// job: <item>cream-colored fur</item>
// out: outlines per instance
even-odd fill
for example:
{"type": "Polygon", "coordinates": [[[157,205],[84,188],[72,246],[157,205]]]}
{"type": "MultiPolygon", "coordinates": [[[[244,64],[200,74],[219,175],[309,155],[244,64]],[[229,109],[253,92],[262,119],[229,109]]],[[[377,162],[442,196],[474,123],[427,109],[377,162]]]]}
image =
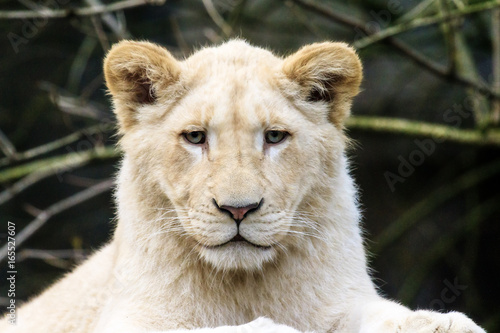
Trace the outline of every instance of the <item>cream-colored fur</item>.
{"type": "Polygon", "coordinates": [[[105,75],[119,122],[124,157],[117,182],[118,224],[112,241],[76,270],[18,311],[18,326],[9,326],[5,320],[0,326],[2,332],[74,333],[157,332],[193,329],[218,333],[251,332],[417,332],[478,333],[484,331],[461,313],[440,314],[426,311],[414,312],[378,296],[368,274],[360,229],[355,187],[348,172],[349,166],[344,153],[347,143],[343,133],[343,124],[362,79],[361,65],[354,51],[343,43],[312,44],[283,59],[267,51],[237,40],[211,48],[202,49],[183,61],[176,60],[163,48],[150,43],[125,41],[114,46],[105,60],[105,75]],[[228,208],[252,205],[253,209],[237,225],[228,208]],[[188,135],[205,135],[205,142],[189,142],[188,135]],[[277,143],[269,139],[269,135],[284,135],[284,140],[277,143]]]}

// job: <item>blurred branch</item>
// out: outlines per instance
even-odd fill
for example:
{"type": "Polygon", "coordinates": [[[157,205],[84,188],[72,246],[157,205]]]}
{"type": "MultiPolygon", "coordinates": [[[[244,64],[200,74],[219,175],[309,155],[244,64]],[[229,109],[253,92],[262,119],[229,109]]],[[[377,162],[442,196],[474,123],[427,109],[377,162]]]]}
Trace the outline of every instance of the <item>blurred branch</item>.
{"type": "Polygon", "coordinates": [[[191,50],[183,35],[177,19],[175,16],[170,16],[169,19],[170,21],[173,34],[179,48],[184,56],[186,56],[190,54],[191,50]]]}
{"type": "Polygon", "coordinates": [[[226,21],[233,29],[234,31],[234,28],[244,11],[247,4],[248,0],[233,0],[232,4],[234,4],[234,5],[231,11],[228,16],[227,20],[226,21]]]}
{"type": "MultiPolygon", "coordinates": [[[[96,26],[98,24],[96,21],[102,20],[119,39],[130,38],[130,34],[125,30],[125,25],[118,21],[112,14],[108,13],[104,13],[101,15],[91,15],[91,20],[93,24],[98,37],[102,44],[105,39],[103,39],[104,35],[100,34],[105,32],[99,30],[96,26]]],[[[21,3],[32,10],[36,12],[43,11],[51,11],[50,8],[40,3],[36,3],[30,0],[17,0],[21,3]]],[[[96,7],[103,6],[102,2],[99,0],[85,0],[85,3],[91,7],[96,7]]],[[[108,50],[105,47],[104,50],[108,50]]]]}
{"type": "Polygon", "coordinates": [[[304,15],[297,5],[292,2],[294,1],[288,0],[286,2],[285,0],[285,5],[290,8],[290,9],[294,15],[300,22],[303,26],[319,38],[324,39],[328,39],[328,37],[326,33],[322,30],[317,27],[306,15],[304,15]]]}
{"type": "Polygon", "coordinates": [[[462,143],[480,145],[495,145],[500,146],[500,130],[494,129],[485,130],[461,129],[445,125],[434,124],[425,122],[393,118],[366,116],[353,116],[346,121],[346,126],[351,129],[360,129],[377,132],[384,132],[408,135],[409,136],[420,136],[431,137],[462,143]]]}
{"type": "Polygon", "coordinates": [[[215,7],[212,0],[202,0],[202,2],[207,12],[213,21],[221,30],[223,34],[226,38],[230,36],[232,32],[232,27],[228,24],[226,22],[222,16],[219,13],[215,7]]]}
{"type": "MultiPolygon", "coordinates": [[[[457,45],[456,40],[456,31],[457,19],[452,21],[443,21],[441,24],[441,29],[442,29],[448,54],[448,72],[455,72],[456,66],[456,59],[457,55],[456,48],[457,45]]],[[[442,17],[449,15],[449,2],[446,0],[440,0],[436,2],[439,9],[439,11],[442,17]]]]}
{"type": "Polygon", "coordinates": [[[388,246],[394,242],[425,216],[436,209],[438,206],[462,192],[474,186],[498,173],[500,169],[500,159],[472,170],[460,176],[453,182],[444,187],[440,187],[431,193],[427,194],[425,198],[414,205],[404,213],[395,221],[384,229],[377,237],[371,246],[372,253],[379,253],[388,246]]]}
{"type": "Polygon", "coordinates": [[[22,10],[0,11],[0,19],[19,19],[42,18],[63,18],[71,16],[87,16],[108,13],[145,5],[160,5],[164,4],[165,0],[124,0],[105,5],[98,5],[80,8],[73,8],[54,10],[47,9],[35,10],[22,10]]]}
{"type": "Polygon", "coordinates": [[[312,11],[323,16],[331,19],[336,22],[344,25],[349,27],[358,28],[367,34],[370,34],[368,30],[364,28],[365,23],[354,18],[348,16],[340,12],[334,12],[331,8],[319,3],[315,1],[307,0],[286,0],[293,2],[302,7],[312,11]]]}
{"type": "Polygon", "coordinates": [[[85,161],[82,161],[80,165],[74,164],[63,169],[49,169],[41,171],[36,171],[26,176],[9,187],[0,193],[0,205],[1,205],[10,200],[18,194],[43,179],[60,172],[60,173],[65,172],[71,169],[76,168],[84,164],[85,161]]]}
{"type": "Polygon", "coordinates": [[[487,331],[488,332],[497,332],[500,328],[500,309],[498,309],[492,312],[494,313],[483,321],[482,327],[484,327],[487,331]]]}
{"type": "MultiPolygon", "coordinates": [[[[84,73],[91,55],[95,48],[97,44],[96,39],[92,37],[86,36],[82,41],[69,70],[67,85],[66,85],[68,90],[73,93],[77,92],[84,73]]],[[[45,90],[49,90],[49,92],[56,91],[56,87],[50,84],[45,83],[42,86],[48,85],[42,88],[45,90]]],[[[106,46],[107,40],[106,38],[103,42],[98,32],[99,41],[104,44],[102,46],[104,50],[107,50],[106,46]]],[[[97,21],[96,17],[93,16],[92,22],[97,21]]],[[[96,32],[98,29],[96,26],[96,32]]]]}
{"type": "MultiPolygon", "coordinates": [[[[500,9],[495,9],[492,14],[492,42],[493,50],[492,54],[493,62],[493,88],[496,93],[500,94],[500,9]]],[[[492,117],[491,122],[495,125],[500,125],[500,99],[492,102],[492,117]]]]}
{"type": "Polygon", "coordinates": [[[452,0],[452,1],[455,5],[457,8],[462,9],[466,7],[466,3],[470,0],[452,0]]]}
{"type": "Polygon", "coordinates": [[[79,249],[57,250],[50,250],[29,249],[25,249],[20,252],[16,259],[20,262],[27,259],[35,259],[42,260],[46,263],[52,266],[60,268],[66,270],[73,268],[76,262],[77,264],[83,261],[87,256],[89,251],[79,249]]]}
{"type": "Polygon", "coordinates": [[[21,161],[33,158],[40,155],[45,154],[65,146],[71,143],[76,141],[84,136],[90,136],[94,134],[104,132],[110,130],[114,128],[114,124],[100,124],[73,133],[67,136],[57,140],[48,143],[23,152],[16,152],[9,157],[4,158],[0,160],[0,167],[8,164],[14,161],[21,161]]]}
{"type": "MultiPolygon", "coordinates": [[[[65,166],[61,168],[49,168],[45,170],[37,171],[29,174],[4,190],[0,194],[0,205],[1,205],[15,197],[18,194],[40,181],[46,178],[56,174],[62,174],[70,170],[75,169],[82,166],[89,161],[85,159],[81,159],[78,163],[72,163],[65,166]]],[[[95,184],[88,180],[86,181],[79,180],[79,186],[88,187],[95,184]]],[[[77,181],[72,182],[77,184],[77,181]]]]}
{"type": "Polygon", "coordinates": [[[423,0],[425,1],[421,1],[410,10],[397,19],[396,19],[395,23],[401,23],[410,21],[420,16],[424,15],[428,12],[430,8],[434,8],[432,6],[435,2],[435,0],[423,0]]]}
{"type": "Polygon", "coordinates": [[[75,263],[80,263],[88,256],[89,252],[88,250],[77,249],[57,250],[26,249],[24,249],[16,256],[16,260],[19,262],[29,259],[42,260],[46,263],[52,266],[60,268],[66,270],[70,269],[74,267],[75,263]]]}
{"type": "Polygon", "coordinates": [[[499,209],[498,204],[500,197],[496,196],[476,206],[472,209],[468,211],[464,217],[458,221],[454,221],[454,225],[465,225],[465,227],[459,228],[444,235],[440,235],[438,240],[418,259],[418,263],[414,266],[419,268],[413,270],[406,278],[404,282],[399,288],[398,297],[404,304],[409,304],[414,298],[422,284],[422,282],[431,270],[433,265],[440,259],[449,254],[455,244],[459,242],[465,237],[475,230],[480,227],[480,222],[499,209]],[[473,218],[474,223],[465,223],[467,220],[473,218]]]}
{"type": "MultiPolygon", "coordinates": [[[[473,57],[472,52],[462,31],[456,28],[457,24],[459,20],[455,19],[450,21],[443,21],[441,25],[447,49],[449,62],[447,71],[452,75],[460,77],[467,78],[471,81],[480,83],[486,86],[478,70],[473,57]]],[[[478,93],[475,89],[468,87],[466,92],[473,102],[473,109],[475,121],[478,128],[482,128],[487,127],[489,119],[490,108],[487,99],[483,95],[478,93]]],[[[449,1],[444,0],[440,0],[436,2],[439,13],[444,17],[450,14],[449,1]]],[[[460,9],[467,8],[459,0],[457,3],[460,9]]]]}
{"type": "Polygon", "coordinates": [[[62,259],[78,259],[83,258],[88,255],[88,250],[77,249],[57,250],[28,249],[23,249],[17,257],[17,261],[22,261],[28,259],[39,259],[43,260],[62,259]]]}
{"type": "MultiPolygon", "coordinates": [[[[111,189],[114,180],[105,180],[105,181],[86,189],[62,200],[52,205],[43,211],[20,232],[16,236],[16,248],[18,248],[32,235],[48,221],[51,217],[88,200],[111,189]]],[[[0,250],[0,262],[6,258],[8,245],[6,243],[0,250]]]]}
{"type": "MultiPolygon", "coordinates": [[[[474,82],[481,82],[482,78],[477,67],[471,50],[463,33],[457,32],[455,41],[456,43],[456,66],[455,64],[456,75],[460,77],[467,78],[474,82]]],[[[477,127],[484,128],[488,126],[491,110],[490,106],[486,97],[471,87],[467,87],[466,93],[473,102],[473,112],[477,127]]]]}
{"type": "Polygon", "coordinates": [[[82,100],[88,100],[91,96],[103,83],[103,76],[102,72],[101,72],[84,87],[82,89],[79,95],[82,100]]]}
{"type": "MultiPolygon", "coordinates": [[[[115,18],[110,12],[100,15],[100,19],[108,26],[119,39],[126,39],[131,37],[131,34],[127,30],[124,24],[115,18]]],[[[107,38],[104,33],[99,27],[97,23],[98,19],[96,16],[93,16],[92,22],[95,28],[97,34],[103,46],[103,50],[105,51],[110,47],[106,48],[106,44],[107,38]]],[[[93,7],[104,6],[100,0],[84,0],[87,4],[93,7]]],[[[154,1],[159,5],[164,3],[165,0],[161,1],[154,1]]]]}
{"type": "MultiPolygon", "coordinates": [[[[464,194],[465,203],[464,207],[465,217],[463,220],[463,228],[470,230],[464,236],[464,253],[459,259],[459,264],[450,262],[451,265],[461,266],[459,273],[463,278],[463,280],[470,281],[470,287],[468,293],[468,297],[465,301],[466,306],[470,308],[481,308],[483,303],[482,298],[479,293],[477,283],[475,283],[474,272],[470,267],[477,267],[479,256],[479,250],[482,243],[482,236],[484,228],[478,226],[490,215],[489,207],[485,207],[484,202],[480,193],[479,186],[475,186],[464,194]]],[[[460,159],[464,168],[470,168],[471,164],[476,165],[479,161],[477,151],[472,151],[469,153],[465,153],[460,159]]],[[[447,261],[456,256],[443,256],[443,261],[447,261]]],[[[500,197],[492,199],[499,203],[500,197]]],[[[496,208],[491,207],[497,211],[499,207],[497,204],[496,208]]],[[[462,0],[454,0],[459,4],[462,0]]],[[[491,199],[486,200],[491,202],[491,199]]]]}
{"type": "Polygon", "coordinates": [[[418,65],[428,70],[432,73],[447,80],[461,85],[467,88],[472,88],[475,92],[483,95],[490,100],[500,100],[500,93],[495,91],[482,82],[475,81],[458,75],[455,71],[452,71],[429,58],[397,40],[393,40],[389,42],[394,46],[403,54],[412,60],[418,65]]]}
{"type": "Polygon", "coordinates": [[[462,17],[470,14],[493,9],[500,6],[500,0],[494,0],[496,1],[491,1],[474,4],[463,8],[452,11],[444,15],[438,14],[429,17],[417,18],[411,21],[392,26],[364,38],[354,43],[355,47],[360,49],[374,43],[379,42],[389,37],[394,36],[413,29],[436,24],[462,17]]]}
{"type": "Polygon", "coordinates": [[[0,171],[0,183],[20,178],[31,173],[38,172],[54,171],[56,172],[66,170],[75,166],[80,166],[93,160],[99,160],[119,157],[119,152],[113,147],[96,147],[96,148],[78,152],[72,152],[64,155],[52,157],[35,161],[21,165],[13,167],[0,171]]]}
{"type": "Polygon", "coordinates": [[[15,147],[3,132],[0,129],[0,150],[5,154],[7,159],[13,159],[16,154],[17,153],[15,147]]]}
{"type": "Polygon", "coordinates": [[[91,16],[90,20],[91,20],[93,26],[100,44],[102,49],[106,52],[109,50],[110,46],[110,42],[103,28],[102,21],[101,17],[95,16],[91,16]]]}
{"type": "MultiPolygon", "coordinates": [[[[479,93],[483,94],[489,99],[495,99],[500,100],[500,92],[496,92],[481,82],[476,82],[466,78],[461,77],[444,66],[438,63],[400,41],[390,36],[383,40],[391,45],[403,55],[413,61],[418,65],[423,68],[438,76],[466,87],[470,87],[474,89],[479,93]]],[[[287,0],[295,3],[318,14],[341,24],[352,28],[369,36],[374,34],[365,27],[365,23],[334,11],[330,8],[311,0],[287,0]]]]}
{"type": "MultiPolygon", "coordinates": [[[[102,122],[110,120],[107,118],[113,116],[103,110],[106,108],[95,102],[85,100],[83,94],[80,96],[66,90],[46,81],[42,81],[37,85],[43,90],[49,92],[50,100],[62,111],[69,114],[76,115],[98,120],[102,122]]],[[[81,62],[75,66],[77,66],[76,73],[72,71],[75,65],[76,64],[72,63],[71,75],[82,75],[83,73],[78,65],[85,66],[87,60],[83,59],[75,59],[75,61],[81,62]]],[[[68,81],[68,85],[73,83],[71,82],[76,79],[71,77],[68,81]]],[[[77,58],[81,58],[78,55],[77,58]]]]}
{"type": "Polygon", "coordinates": [[[42,6],[38,3],[38,4],[33,1],[29,0],[18,0],[16,1],[22,4],[26,7],[31,9],[32,10],[37,11],[44,7],[42,6]]]}

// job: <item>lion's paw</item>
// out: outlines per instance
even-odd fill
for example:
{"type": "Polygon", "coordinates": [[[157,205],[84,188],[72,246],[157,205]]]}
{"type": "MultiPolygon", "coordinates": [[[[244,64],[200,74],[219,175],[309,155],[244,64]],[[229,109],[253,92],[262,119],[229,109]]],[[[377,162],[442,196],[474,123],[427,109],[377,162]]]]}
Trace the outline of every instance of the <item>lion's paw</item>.
{"type": "Polygon", "coordinates": [[[263,317],[261,317],[247,324],[243,325],[237,327],[237,333],[301,333],[294,328],[284,325],[278,324],[274,322],[270,319],[263,317]]]}
{"type": "Polygon", "coordinates": [[[406,319],[401,322],[396,332],[401,333],[486,333],[482,328],[477,325],[470,319],[462,313],[452,312],[444,314],[436,312],[422,310],[413,312],[406,317],[406,319]]]}

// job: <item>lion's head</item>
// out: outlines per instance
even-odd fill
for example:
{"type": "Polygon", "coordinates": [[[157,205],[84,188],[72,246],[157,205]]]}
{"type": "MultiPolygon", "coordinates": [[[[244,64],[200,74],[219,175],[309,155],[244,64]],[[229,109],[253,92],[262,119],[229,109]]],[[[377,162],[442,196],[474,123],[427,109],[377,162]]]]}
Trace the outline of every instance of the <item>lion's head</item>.
{"type": "Polygon", "coordinates": [[[105,73],[107,84],[112,95],[123,138],[121,143],[128,164],[130,182],[138,179],[142,184],[136,197],[144,202],[154,202],[161,207],[150,207],[170,218],[136,222],[153,225],[143,226],[151,232],[163,230],[185,236],[184,244],[207,262],[220,269],[257,269],[306,238],[318,236],[318,220],[310,217],[321,203],[327,204],[332,195],[331,180],[338,176],[345,144],[342,128],[349,111],[352,98],[357,94],[362,75],[361,65],[354,51],[343,43],[319,43],[306,46],[283,60],[267,51],[237,40],[212,48],[202,49],[183,61],[176,60],[166,49],[150,43],[125,41],[113,46],[105,61],[105,73]]]}

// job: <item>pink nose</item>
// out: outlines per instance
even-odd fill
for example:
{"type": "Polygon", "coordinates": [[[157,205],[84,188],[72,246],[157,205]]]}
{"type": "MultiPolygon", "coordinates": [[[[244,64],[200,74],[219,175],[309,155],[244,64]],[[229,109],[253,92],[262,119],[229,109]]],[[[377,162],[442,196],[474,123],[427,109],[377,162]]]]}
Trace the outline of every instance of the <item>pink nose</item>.
{"type": "Polygon", "coordinates": [[[235,220],[242,220],[243,218],[249,210],[256,208],[259,204],[254,204],[243,207],[238,207],[226,206],[224,205],[220,207],[222,210],[226,210],[230,212],[235,220]]]}
{"type": "Polygon", "coordinates": [[[260,206],[260,202],[240,207],[230,206],[226,205],[218,206],[218,204],[214,201],[216,205],[220,210],[225,211],[231,214],[232,218],[236,221],[237,224],[243,220],[248,213],[257,210],[260,206]]]}

